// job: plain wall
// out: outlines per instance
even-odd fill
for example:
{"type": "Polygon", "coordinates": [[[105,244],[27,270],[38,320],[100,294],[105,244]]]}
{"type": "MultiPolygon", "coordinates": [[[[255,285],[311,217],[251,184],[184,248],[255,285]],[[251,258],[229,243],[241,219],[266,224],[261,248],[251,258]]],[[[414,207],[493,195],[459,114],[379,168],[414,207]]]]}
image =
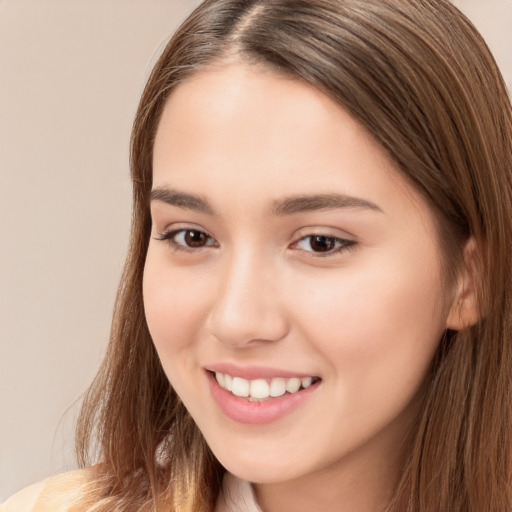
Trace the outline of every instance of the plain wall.
{"type": "Polygon", "coordinates": [[[74,467],[72,429],[78,406],[73,404],[83,393],[94,376],[108,339],[111,312],[129,231],[131,193],[128,172],[128,145],[133,116],[149,70],[164,41],[199,1],[195,0],[87,1],[73,0],[51,1],[4,0],[0,2],[0,452],[0,501],[22,486],[53,473],[74,467]]]}
{"type": "MultiPolygon", "coordinates": [[[[0,0],[0,502],[19,488],[45,476],[75,467],[73,455],[73,425],[79,399],[94,375],[106,347],[112,306],[127,240],[130,215],[130,187],[128,177],[128,141],[135,108],[152,63],[168,36],[199,0],[60,0],[0,0]]],[[[458,4],[481,29],[499,61],[508,83],[512,85],[512,0],[458,0],[458,4]]]]}

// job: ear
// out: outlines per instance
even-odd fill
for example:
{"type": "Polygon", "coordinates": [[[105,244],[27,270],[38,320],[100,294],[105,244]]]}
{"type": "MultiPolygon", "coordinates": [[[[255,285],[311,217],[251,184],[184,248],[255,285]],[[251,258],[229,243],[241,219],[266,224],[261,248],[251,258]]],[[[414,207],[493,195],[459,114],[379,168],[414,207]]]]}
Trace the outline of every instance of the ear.
{"type": "Polygon", "coordinates": [[[481,267],[482,260],[480,250],[474,238],[472,236],[467,242],[464,248],[462,268],[460,269],[455,286],[454,298],[448,315],[446,328],[458,331],[476,324],[481,319],[481,311],[478,296],[478,284],[481,278],[481,267]]]}

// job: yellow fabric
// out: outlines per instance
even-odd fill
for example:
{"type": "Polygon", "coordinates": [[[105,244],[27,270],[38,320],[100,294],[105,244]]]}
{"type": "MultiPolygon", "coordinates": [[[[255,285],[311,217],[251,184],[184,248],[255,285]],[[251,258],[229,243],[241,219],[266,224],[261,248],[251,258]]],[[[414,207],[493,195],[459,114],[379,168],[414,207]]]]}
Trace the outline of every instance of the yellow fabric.
{"type": "MultiPolygon", "coordinates": [[[[7,500],[4,504],[0,505],[0,512],[77,512],[76,500],[80,498],[86,490],[88,482],[90,482],[92,477],[90,469],[73,471],[48,478],[23,489],[7,500]]],[[[262,512],[256,502],[252,488],[249,482],[243,481],[226,472],[224,479],[223,487],[216,504],[215,512],[262,512]]]]}
{"type": "Polygon", "coordinates": [[[65,512],[69,510],[72,503],[80,494],[80,487],[87,483],[89,470],[85,469],[70,472],[51,477],[41,481],[23,489],[7,500],[4,504],[0,505],[0,512],[65,512]]]}

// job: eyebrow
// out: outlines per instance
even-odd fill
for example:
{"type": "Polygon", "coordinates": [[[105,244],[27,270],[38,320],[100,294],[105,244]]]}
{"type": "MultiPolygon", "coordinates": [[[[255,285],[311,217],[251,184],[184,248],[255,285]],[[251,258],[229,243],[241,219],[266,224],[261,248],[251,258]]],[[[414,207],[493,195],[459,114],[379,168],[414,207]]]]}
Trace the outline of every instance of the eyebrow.
{"type": "Polygon", "coordinates": [[[157,187],[151,191],[150,198],[151,201],[159,201],[171,205],[200,212],[205,214],[214,216],[218,215],[216,212],[207,200],[197,195],[166,188],[157,187]]]}
{"type": "MultiPolygon", "coordinates": [[[[275,201],[271,211],[274,216],[282,216],[311,211],[331,210],[344,208],[355,209],[364,209],[383,213],[382,209],[374,203],[365,199],[344,194],[329,193],[331,194],[298,195],[275,201]]],[[[151,201],[159,201],[171,205],[200,212],[208,215],[217,216],[219,215],[208,201],[200,196],[172,189],[157,187],[151,191],[150,198],[151,201]]]]}
{"type": "Polygon", "coordinates": [[[365,199],[344,194],[331,193],[329,194],[301,195],[283,199],[275,202],[273,209],[273,214],[277,216],[289,215],[302,212],[328,210],[344,208],[365,209],[383,213],[382,209],[374,203],[365,199]]]}

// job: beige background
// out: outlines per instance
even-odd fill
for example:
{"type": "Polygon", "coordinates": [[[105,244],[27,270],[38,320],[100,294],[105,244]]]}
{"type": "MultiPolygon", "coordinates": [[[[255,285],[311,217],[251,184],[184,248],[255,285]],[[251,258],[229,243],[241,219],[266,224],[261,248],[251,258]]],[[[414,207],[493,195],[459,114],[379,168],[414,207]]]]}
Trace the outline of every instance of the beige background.
{"type": "MultiPolygon", "coordinates": [[[[164,40],[199,0],[31,0],[0,0],[0,501],[19,488],[46,475],[73,468],[72,428],[79,398],[94,375],[107,341],[112,304],[128,235],[130,208],[130,191],[128,179],[128,143],[132,117],[147,74],[164,40]]],[[[460,0],[456,3],[467,13],[484,34],[500,62],[508,83],[512,85],[512,0],[460,0]]]]}

